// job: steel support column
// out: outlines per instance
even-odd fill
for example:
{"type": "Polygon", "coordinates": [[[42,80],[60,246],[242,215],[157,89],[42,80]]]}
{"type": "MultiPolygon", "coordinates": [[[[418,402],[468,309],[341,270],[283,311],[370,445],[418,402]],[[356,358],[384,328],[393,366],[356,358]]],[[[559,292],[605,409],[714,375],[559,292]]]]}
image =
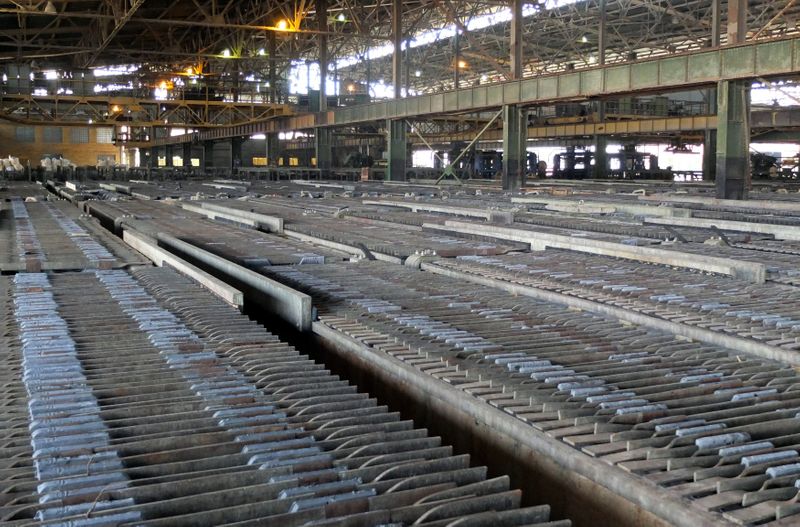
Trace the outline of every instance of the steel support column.
{"type": "MultiPolygon", "coordinates": [[[[598,134],[594,136],[594,164],[592,172],[592,177],[596,179],[603,179],[607,177],[608,171],[607,143],[608,144],[607,136],[598,134]]],[[[598,114],[599,122],[604,122],[606,117],[605,106],[605,101],[599,101],[599,110],[598,114]]]]}
{"type": "Polygon", "coordinates": [[[278,160],[280,157],[280,147],[278,135],[277,133],[267,133],[266,136],[266,156],[267,160],[269,166],[278,166],[278,160]]]}
{"type": "Polygon", "coordinates": [[[316,165],[319,170],[321,180],[330,177],[330,170],[332,166],[332,150],[331,141],[332,129],[327,127],[319,127],[315,129],[315,149],[316,165]]]}
{"type": "Polygon", "coordinates": [[[712,22],[711,30],[710,47],[718,47],[720,44],[720,36],[721,26],[720,22],[721,10],[721,0],[712,0],[712,22]]]}
{"type": "Polygon", "coordinates": [[[749,156],[750,81],[737,81],[720,81],[718,91],[717,111],[718,117],[716,164],[716,193],[718,199],[742,199],[746,197],[750,179],[749,156]]]}
{"type": "Polygon", "coordinates": [[[523,50],[523,44],[522,29],[524,22],[522,14],[523,0],[511,0],[512,13],[510,43],[510,51],[511,79],[517,80],[522,78],[523,50]]]}
{"type": "Polygon", "coordinates": [[[605,65],[606,59],[607,36],[606,21],[606,0],[599,0],[599,4],[600,18],[598,30],[598,65],[605,65]]]}
{"type": "Polygon", "coordinates": [[[502,186],[505,191],[518,192],[524,184],[525,180],[527,132],[527,126],[524,117],[527,113],[517,105],[506,105],[502,107],[503,129],[503,153],[502,186]]]}
{"type": "Polygon", "coordinates": [[[460,55],[460,41],[459,32],[457,28],[453,37],[454,55],[453,86],[456,90],[460,88],[460,64],[461,60],[460,55]]]}
{"type": "Polygon", "coordinates": [[[606,135],[598,135],[594,137],[594,142],[595,156],[593,170],[593,178],[598,179],[606,179],[608,172],[608,158],[606,148],[607,150],[608,140],[606,135]]]}
{"type": "Polygon", "coordinates": [[[717,130],[705,130],[703,143],[702,176],[704,181],[713,181],[716,179],[717,157],[717,130]]]}
{"type": "Polygon", "coordinates": [[[392,69],[392,79],[395,99],[401,98],[402,78],[402,64],[403,60],[402,51],[402,14],[403,0],[393,0],[392,9],[392,38],[393,44],[392,69]]]}
{"type": "Polygon", "coordinates": [[[268,70],[269,90],[269,103],[276,103],[278,98],[276,64],[276,41],[275,32],[270,31],[268,34],[268,50],[269,66],[268,70]]]}
{"type": "Polygon", "coordinates": [[[748,0],[728,0],[727,44],[730,45],[744,43],[746,39],[747,24],[747,14],[748,0]]]}
{"type": "Polygon", "coordinates": [[[148,149],[144,149],[147,153],[146,167],[150,169],[154,169],[158,168],[158,148],[154,147],[148,149]]]}
{"type": "Polygon", "coordinates": [[[327,22],[328,13],[327,12],[327,0],[316,0],[316,10],[317,28],[321,33],[317,35],[318,43],[318,53],[320,73],[319,108],[320,112],[327,112],[327,93],[326,86],[328,75],[327,22]]]}
{"type": "MultiPolygon", "coordinates": [[[[592,172],[592,176],[596,179],[603,179],[607,176],[608,170],[607,145],[608,141],[606,136],[602,135],[594,135],[594,164],[592,172]]],[[[606,19],[606,0],[599,0],[599,5],[600,17],[598,31],[598,45],[597,49],[598,57],[598,64],[602,66],[605,65],[606,59],[607,36],[606,19]]],[[[606,117],[605,106],[605,101],[598,101],[599,108],[598,117],[600,122],[605,122],[606,117]]]]}
{"type": "MultiPolygon", "coordinates": [[[[708,129],[704,131],[703,149],[702,170],[704,181],[714,181],[716,178],[717,134],[716,130],[708,129]]],[[[721,0],[712,0],[712,10],[711,33],[709,44],[710,47],[718,47],[720,44],[720,35],[721,25],[720,21],[721,7],[721,0]]],[[[716,112],[717,106],[717,93],[716,88],[706,90],[706,99],[708,107],[708,113],[716,112]]]]}
{"type": "Polygon", "coordinates": [[[182,166],[185,168],[191,168],[192,166],[191,162],[193,146],[192,143],[182,143],[182,166]]]}
{"type": "Polygon", "coordinates": [[[242,165],[242,145],[245,139],[241,137],[234,137],[230,139],[230,163],[231,173],[235,174],[242,165]]]}
{"type": "Polygon", "coordinates": [[[165,158],[166,162],[165,166],[168,167],[173,167],[173,163],[174,149],[173,145],[166,145],[165,148],[165,158]]]}
{"type": "Polygon", "coordinates": [[[411,70],[412,72],[411,63],[411,43],[410,39],[406,39],[406,48],[404,54],[404,72],[405,82],[404,82],[406,97],[410,97],[411,87],[411,70]]]}
{"type": "Polygon", "coordinates": [[[407,151],[408,146],[406,124],[404,119],[387,121],[388,136],[387,140],[388,148],[388,158],[386,179],[393,181],[406,181],[407,151]]]}
{"type": "MultiPolygon", "coordinates": [[[[716,196],[721,199],[742,199],[746,197],[750,181],[749,152],[750,116],[750,87],[751,81],[747,80],[719,81],[717,96],[717,114],[718,118],[716,164],[716,196]]],[[[748,0],[728,0],[727,45],[744,44],[746,35],[747,8],[748,0]]]]}
{"type": "Polygon", "coordinates": [[[214,167],[214,141],[203,141],[203,159],[202,166],[204,170],[208,170],[214,167]]]}

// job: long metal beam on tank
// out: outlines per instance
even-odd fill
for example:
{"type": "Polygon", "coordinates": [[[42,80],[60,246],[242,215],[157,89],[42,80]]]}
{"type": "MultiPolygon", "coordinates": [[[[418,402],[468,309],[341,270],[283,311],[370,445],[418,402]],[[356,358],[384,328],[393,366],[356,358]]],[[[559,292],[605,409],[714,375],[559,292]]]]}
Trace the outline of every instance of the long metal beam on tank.
{"type": "Polygon", "coordinates": [[[734,259],[692,254],[652,247],[634,246],[601,240],[568,236],[500,226],[459,221],[446,220],[444,225],[424,223],[422,228],[434,231],[466,234],[518,241],[531,244],[532,250],[543,250],[549,247],[593,254],[598,254],[662,265],[692,269],[737,277],[755,283],[765,283],[766,269],[763,264],[734,259]]]}
{"type": "Polygon", "coordinates": [[[800,356],[796,353],[750,339],[729,335],[723,332],[715,331],[670,320],[619,307],[574,296],[567,294],[510,282],[493,278],[466,273],[450,269],[431,263],[422,262],[420,266],[421,270],[455,278],[505,291],[515,295],[526,296],[549,302],[553,302],[589,312],[597,313],[604,316],[609,316],[631,323],[729,349],[766,359],[781,361],[796,366],[800,365],[800,356]]]}
{"type": "Polygon", "coordinates": [[[621,212],[633,215],[642,215],[654,217],[664,217],[668,218],[677,217],[687,218],[691,217],[691,210],[657,205],[645,205],[611,201],[593,200],[587,203],[580,199],[555,198],[547,196],[525,196],[523,197],[512,197],[510,202],[521,204],[545,204],[547,210],[561,211],[571,209],[575,212],[591,212],[590,207],[598,207],[606,210],[601,213],[608,213],[621,212]]]}
{"type": "Polygon", "coordinates": [[[200,207],[219,213],[223,213],[235,217],[239,217],[253,221],[257,226],[274,233],[282,233],[284,228],[284,222],[283,218],[239,209],[232,207],[228,207],[219,204],[206,202],[200,202],[200,207]]]}
{"type": "Polygon", "coordinates": [[[723,207],[731,209],[762,209],[766,211],[778,211],[785,212],[800,213],[800,203],[789,201],[765,200],[731,200],[721,199],[705,196],[690,195],[682,194],[660,193],[656,194],[639,196],[638,200],[662,203],[691,203],[698,204],[710,207],[723,207]]]}
{"type": "Polygon", "coordinates": [[[211,268],[224,275],[251,288],[266,297],[269,309],[301,331],[310,331],[312,320],[312,308],[311,297],[284,285],[269,278],[195,246],[166,234],[160,233],[157,238],[159,243],[211,268]]]}
{"type": "Polygon", "coordinates": [[[752,221],[736,221],[713,219],[694,218],[654,217],[645,217],[643,221],[647,223],[698,228],[707,228],[716,227],[723,230],[730,231],[773,235],[777,240],[800,241],[800,230],[796,226],[764,223],[760,223],[752,221]]]}
{"type": "Polygon", "coordinates": [[[143,254],[159,267],[166,265],[185,275],[198,283],[226,302],[240,309],[244,304],[242,292],[237,289],[181,259],[158,246],[156,241],[142,234],[130,229],[123,229],[123,239],[129,246],[143,254]]]}

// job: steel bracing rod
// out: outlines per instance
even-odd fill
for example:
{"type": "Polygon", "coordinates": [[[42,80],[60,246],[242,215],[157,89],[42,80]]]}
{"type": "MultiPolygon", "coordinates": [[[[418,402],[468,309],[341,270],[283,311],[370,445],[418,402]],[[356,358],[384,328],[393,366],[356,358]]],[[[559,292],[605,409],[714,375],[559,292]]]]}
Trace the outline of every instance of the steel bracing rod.
{"type": "Polygon", "coordinates": [[[793,101],[797,104],[800,104],[800,99],[778,85],[759,76],[756,80],[778,91],[785,96],[793,101]]]}
{"type": "Polygon", "coordinates": [[[452,170],[453,167],[466,153],[480,138],[503,113],[502,107],[487,123],[473,139],[461,152],[456,158],[446,166],[442,174],[436,181],[437,185],[448,173],[452,173],[456,179],[460,181],[460,179],[452,170]]]}
{"type": "MultiPolygon", "coordinates": [[[[123,16],[119,18],[115,17],[114,26],[105,36],[100,35],[102,39],[95,47],[94,51],[90,55],[82,64],[82,68],[87,68],[92,64],[105,49],[118,33],[133,16],[138,9],[144,2],[144,0],[133,0],[123,16]]],[[[99,27],[94,27],[86,36],[86,40],[90,43],[95,37],[95,30],[99,30],[99,27]]],[[[102,21],[98,21],[98,26],[102,26],[102,21]]],[[[127,0],[123,3],[127,4],[127,0]]]]}
{"type": "Polygon", "coordinates": [[[440,156],[438,154],[434,148],[430,145],[415,127],[410,122],[406,120],[406,124],[408,125],[412,132],[416,134],[424,144],[427,147],[433,152],[435,157],[444,165],[444,159],[440,156]]]}
{"type": "Polygon", "coordinates": [[[779,18],[783,16],[785,12],[791,8],[796,2],[796,0],[789,0],[786,5],[763,26],[753,35],[752,39],[754,40],[758,38],[761,34],[775,23],[779,18]]]}

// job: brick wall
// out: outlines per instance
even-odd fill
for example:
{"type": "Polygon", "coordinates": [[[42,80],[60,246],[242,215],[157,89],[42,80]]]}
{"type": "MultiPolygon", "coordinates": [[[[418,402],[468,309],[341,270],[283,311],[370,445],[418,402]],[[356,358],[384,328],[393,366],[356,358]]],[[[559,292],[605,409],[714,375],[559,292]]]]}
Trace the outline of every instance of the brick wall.
{"type": "MultiPolygon", "coordinates": [[[[82,131],[88,129],[88,143],[75,143],[71,127],[56,127],[61,129],[61,142],[45,142],[46,134],[50,140],[59,134],[53,130],[45,133],[45,126],[25,127],[34,129],[34,142],[18,141],[17,125],[11,124],[0,124],[0,157],[14,156],[20,158],[20,162],[25,165],[26,161],[30,161],[31,167],[39,166],[41,158],[46,154],[59,154],[79,166],[93,166],[97,164],[99,155],[114,156],[116,162],[120,163],[120,148],[112,144],[98,143],[98,127],[82,127],[82,131]]],[[[79,135],[84,132],[75,132],[79,135]]]]}

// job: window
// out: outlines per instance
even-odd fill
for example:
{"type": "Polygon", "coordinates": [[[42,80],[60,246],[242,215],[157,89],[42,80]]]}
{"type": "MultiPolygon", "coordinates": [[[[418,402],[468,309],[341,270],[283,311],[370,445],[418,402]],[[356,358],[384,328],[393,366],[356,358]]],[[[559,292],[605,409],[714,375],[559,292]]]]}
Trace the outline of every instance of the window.
{"type": "Polygon", "coordinates": [[[99,144],[113,144],[113,128],[106,127],[96,128],[96,142],[99,144]]]}
{"type": "Polygon", "coordinates": [[[43,127],[43,143],[63,143],[63,133],[61,127],[43,127]]]}
{"type": "Polygon", "coordinates": [[[113,166],[116,162],[116,158],[115,154],[97,154],[97,165],[102,167],[106,167],[113,166]]]}
{"type": "Polygon", "coordinates": [[[89,142],[89,129],[84,127],[74,127],[70,129],[70,142],[73,144],[84,144],[89,142]]]}
{"type": "Polygon", "coordinates": [[[33,127],[25,126],[16,126],[15,137],[16,141],[21,142],[35,142],[35,130],[33,127]]]}

